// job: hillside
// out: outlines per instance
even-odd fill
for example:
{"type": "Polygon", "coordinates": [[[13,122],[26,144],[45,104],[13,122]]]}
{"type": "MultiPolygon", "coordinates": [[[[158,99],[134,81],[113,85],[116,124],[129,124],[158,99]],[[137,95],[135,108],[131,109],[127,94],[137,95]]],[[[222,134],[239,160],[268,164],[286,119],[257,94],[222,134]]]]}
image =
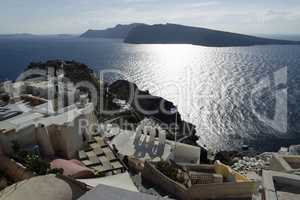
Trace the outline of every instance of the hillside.
{"type": "Polygon", "coordinates": [[[263,38],[252,36],[234,33],[194,27],[174,24],[158,24],[156,25],[141,25],[134,28],[130,31],[124,41],[124,42],[128,43],[139,44],[190,44],[208,46],[220,47],[241,46],[264,45],[299,45],[300,43],[299,41],[292,41],[271,39],[263,38]]]}

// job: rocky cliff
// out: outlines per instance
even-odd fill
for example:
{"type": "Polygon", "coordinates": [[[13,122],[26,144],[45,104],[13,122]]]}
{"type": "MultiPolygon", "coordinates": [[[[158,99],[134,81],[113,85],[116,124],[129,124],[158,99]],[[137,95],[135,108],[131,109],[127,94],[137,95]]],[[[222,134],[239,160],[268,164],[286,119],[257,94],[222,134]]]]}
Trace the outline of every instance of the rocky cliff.
{"type": "MultiPolygon", "coordinates": [[[[184,142],[195,145],[198,138],[195,134],[196,133],[195,129],[195,125],[187,122],[182,119],[180,113],[176,109],[175,105],[171,102],[161,97],[151,95],[148,91],[143,91],[138,88],[136,84],[130,82],[125,80],[119,80],[109,85],[109,92],[113,94],[117,98],[124,100],[130,103],[130,104],[135,110],[137,112],[141,115],[152,118],[167,125],[175,124],[175,122],[179,126],[178,137],[181,138],[185,136],[191,136],[184,142]]],[[[174,140],[174,135],[169,138],[174,140]]]]}

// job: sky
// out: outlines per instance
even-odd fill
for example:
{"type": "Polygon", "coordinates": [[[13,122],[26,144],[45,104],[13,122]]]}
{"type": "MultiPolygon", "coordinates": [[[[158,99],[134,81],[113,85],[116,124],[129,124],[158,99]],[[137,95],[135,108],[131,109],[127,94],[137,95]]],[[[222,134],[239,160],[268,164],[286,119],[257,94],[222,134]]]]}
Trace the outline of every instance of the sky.
{"type": "Polygon", "coordinates": [[[0,0],[0,34],[21,33],[46,34],[60,34],[64,33],[77,34],[82,33],[88,29],[101,29],[113,26],[117,24],[126,24],[134,22],[139,22],[151,24],[164,23],[175,23],[235,32],[249,34],[296,34],[300,35],[300,0],[0,0]]]}

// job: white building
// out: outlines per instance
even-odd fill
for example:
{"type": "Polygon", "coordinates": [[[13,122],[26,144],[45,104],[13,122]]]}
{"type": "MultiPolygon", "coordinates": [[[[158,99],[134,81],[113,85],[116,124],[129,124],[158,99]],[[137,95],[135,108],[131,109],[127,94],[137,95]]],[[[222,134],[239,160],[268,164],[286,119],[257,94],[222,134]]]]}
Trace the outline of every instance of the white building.
{"type": "Polygon", "coordinates": [[[71,158],[75,157],[77,151],[83,147],[85,138],[90,134],[88,128],[83,132],[79,127],[81,119],[86,119],[91,125],[97,122],[96,116],[94,114],[94,107],[92,103],[88,103],[80,108],[74,105],[65,108],[57,112],[49,111],[50,106],[52,103],[43,99],[46,102],[36,106],[32,106],[28,99],[37,97],[27,96],[26,101],[21,101],[5,106],[0,109],[0,133],[0,145],[2,146],[3,152],[9,155],[12,153],[12,142],[16,141],[23,147],[27,147],[31,145],[38,145],[42,154],[46,156],[51,156],[58,155],[67,158],[71,158]]]}

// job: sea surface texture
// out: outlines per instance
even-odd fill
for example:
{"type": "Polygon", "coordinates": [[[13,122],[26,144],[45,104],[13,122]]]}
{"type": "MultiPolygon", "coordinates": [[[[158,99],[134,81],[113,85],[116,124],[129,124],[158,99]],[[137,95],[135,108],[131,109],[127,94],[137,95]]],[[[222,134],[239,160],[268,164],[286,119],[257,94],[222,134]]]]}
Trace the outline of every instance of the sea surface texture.
{"type": "Polygon", "coordinates": [[[250,47],[216,48],[188,45],[138,45],[124,44],[121,40],[99,39],[88,39],[73,37],[0,37],[0,80],[15,79],[31,61],[45,61],[51,59],[62,59],[73,60],[87,64],[98,73],[104,73],[106,78],[112,81],[118,78],[125,78],[136,83],[141,89],[148,90],[155,95],[161,96],[175,103],[184,119],[197,126],[197,133],[200,137],[199,143],[209,148],[226,149],[239,149],[243,143],[249,145],[259,150],[277,150],[282,146],[300,143],[300,46],[256,46],[250,47]]]}

